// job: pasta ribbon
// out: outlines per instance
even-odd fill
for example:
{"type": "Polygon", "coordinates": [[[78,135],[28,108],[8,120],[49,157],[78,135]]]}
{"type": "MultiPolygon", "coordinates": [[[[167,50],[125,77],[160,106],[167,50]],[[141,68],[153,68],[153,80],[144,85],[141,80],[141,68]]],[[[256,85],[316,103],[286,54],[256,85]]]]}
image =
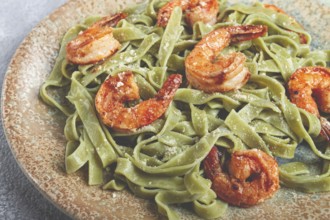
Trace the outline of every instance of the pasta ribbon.
{"type": "Polygon", "coordinates": [[[99,63],[79,66],[71,64],[66,60],[65,48],[68,43],[89,26],[100,19],[99,16],[87,18],[86,21],[71,28],[63,37],[59,53],[52,71],[40,89],[40,97],[47,104],[56,108],[67,117],[64,133],[67,140],[65,163],[67,173],[77,172],[84,166],[88,166],[88,184],[93,185],[103,184],[103,189],[122,190],[128,187],[136,196],[155,200],[159,212],[170,219],[179,219],[180,215],[173,206],[183,203],[189,203],[197,215],[205,219],[222,217],[229,205],[217,199],[211,187],[211,181],[204,178],[201,163],[214,145],[230,154],[239,149],[258,148],[277,158],[280,164],[280,180],[283,185],[307,192],[330,191],[330,149],[327,143],[317,141],[321,128],[318,118],[292,104],[286,96],[285,86],[291,75],[298,67],[312,65],[326,66],[330,59],[330,51],[311,50],[311,37],[300,25],[287,15],[266,8],[260,3],[253,5],[245,5],[239,4],[228,7],[222,0],[217,24],[212,26],[197,22],[190,28],[185,21],[185,13],[179,7],[175,7],[165,29],[156,25],[157,13],[164,1],[150,0],[124,10],[129,16],[121,21],[113,29],[113,36],[120,41],[121,47],[113,56],[99,63]],[[252,75],[247,84],[239,90],[225,93],[205,93],[184,84],[178,89],[170,106],[162,117],[147,126],[128,132],[116,131],[106,127],[99,119],[94,105],[94,97],[105,78],[126,71],[133,71],[142,101],[154,97],[170,74],[179,73],[185,76],[184,62],[186,57],[202,37],[216,28],[239,24],[262,24],[268,26],[268,35],[254,40],[230,45],[226,50],[243,52],[247,58],[246,64],[252,75]],[[307,149],[324,165],[319,173],[310,172],[309,163],[297,161],[297,150],[303,149],[303,145],[308,145],[307,149]],[[112,178],[105,182],[104,173],[109,173],[112,178]],[[300,36],[305,36],[306,44],[300,42],[300,36]]]}

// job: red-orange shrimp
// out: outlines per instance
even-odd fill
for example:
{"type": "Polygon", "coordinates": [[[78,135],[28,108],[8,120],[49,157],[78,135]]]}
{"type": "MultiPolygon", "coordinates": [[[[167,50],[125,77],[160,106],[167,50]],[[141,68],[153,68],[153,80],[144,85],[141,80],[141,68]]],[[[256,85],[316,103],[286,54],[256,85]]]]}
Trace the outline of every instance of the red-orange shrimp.
{"type": "Polygon", "coordinates": [[[279,172],[278,165],[275,159],[262,151],[257,149],[243,150],[233,152],[228,163],[228,173],[226,173],[224,168],[220,164],[219,153],[216,147],[213,147],[208,155],[203,162],[204,170],[206,177],[212,181],[212,188],[216,193],[219,198],[228,203],[235,206],[246,207],[252,206],[261,202],[268,198],[272,197],[279,188],[279,172]]]}
{"type": "Polygon", "coordinates": [[[187,23],[191,26],[195,23],[200,21],[208,24],[212,25],[216,23],[217,16],[219,9],[218,0],[172,0],[166,4],[161,8],[159,9],[157,18],[157,22],[158,26],[164,27],[166,26],[174,8],[179,7],[186,12],[186,19],[187,23]]]}
{"type": "Polygon", "coordinates": [[[123,13],[120,13],[113,16],[108,16],[96,22],[80,34],[74,39],[67,44],[66,48],[67,56],[67,60],[72,63],[80,65],[90,64],[99,62],[112,55],[121,47],[120,43],[113,36],[113,31],[112,27],[116,25],[120,20],[124,19],[127,15],[123,13]]]}
{"type": "Polygon", "coordinates": [[[237,42],[249,40],[259,37],[267,33],[267,26],[259,25],[243,25],[241,26],[233,26],[223,27],[215,30],[206,35],[194,48],[186,58],[185,63],[186,77],[190,84],[195,88],[208,92],[224,92],[241,88],[248,80],[250,76],[249,70],[244,66],[246,58],[244,54],[240,52],[235,52],[224,55],[219,55],[222,50],[230,44],[230,42],[237,42]]]}
{"type": "Polygon", "coordinates": [[[143,101],[131,108],[127,108],[124,106],[125,102],[139,99],[139,89],[134,80],[134,74],[131,72],[123,72],[114,76],[108,77],[98,91],[95,100],[95,106],[100,118],[104,124],[115,129],[124,131],[137,129],[153,122],[164,114],[172,100],[176,91],[182,82],[182,76],[179,74],[174,74],[170,75],[154,98],[143,101]]]}
{"type": "Polygon", "coordinates": [[[323,67],[304,67],[296,70],[291,76],[288,82],[288,89],[290,97],[291,102],[295,104],[298,107],[304,109],[320,118],[322,129],[320,134],[330,142],[330,123],[324,118],[320,116],[320,111],[326,113],[330,113],[330,69],[323,67]]]}

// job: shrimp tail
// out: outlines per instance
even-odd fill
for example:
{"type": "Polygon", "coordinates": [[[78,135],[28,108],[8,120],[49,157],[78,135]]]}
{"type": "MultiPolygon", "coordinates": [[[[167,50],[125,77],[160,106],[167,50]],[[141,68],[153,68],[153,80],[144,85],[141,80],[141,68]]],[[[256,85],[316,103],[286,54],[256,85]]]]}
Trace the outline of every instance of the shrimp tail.
{"type": "Polygon", "coordinates": [[[126,18],[128,15],[125,13],[121,13],[123,12],[119,13],[118,13],[112,16],[108,16],[104,18],[95,24],[95,26],[102,27],[113,27],[117,25],[120,20],[121,22],[121,20],[126,18]]]}
{"type": "Polygon", "coordinates": [[[321,126],[321,130],[320,135],[324,138],[325,138],[326,141],[330,142],[330,123],[326,118],[322,117],[320,117],[321,126]]]}
{"type": "Polygon", "coordinates": [[[268,27],[264,25],[242,25],[240,26],[230,26],[226,27],[227,31],[231,34],[231,42],[235,43],[243,41],[251,40],[265,35],[268,31],[268,27]]]}
{"type": "Polygon", "coordinates": [[[222,170],[219,164],[220,164],[219,154],[221,157],[222,155],[222,153],[218,151],[216,147],[214,145],[210,151],[206,158],[204,159],[203,163],[205,176],[209,179],[212,180],[216,178],[221,172],[222,174],[222,170]]]}
{"type": "Polygon", "coordinates": [[[164,83],[163,87],[157,93],[155,98],[158,100],[171,100],[173,97],[176,91],[179,87],[182,81],[182,75],[178,74],[173,74],[168,77],[168,78],[164,83]]]}

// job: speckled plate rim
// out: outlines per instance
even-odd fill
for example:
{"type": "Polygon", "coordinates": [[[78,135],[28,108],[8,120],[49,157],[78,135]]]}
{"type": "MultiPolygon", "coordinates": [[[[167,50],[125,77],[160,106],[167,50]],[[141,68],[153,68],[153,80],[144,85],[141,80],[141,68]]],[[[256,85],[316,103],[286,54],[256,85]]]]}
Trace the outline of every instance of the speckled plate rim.
{"type": "MultiPolygon", "coordinates": [[[[66,30],[87,16],[99,13],[104,14],[109,11],[113,12],[125,6],[129,1],[95,0],[97,1],[80,0],[76,1],[72,0],[57,9],[39,23],[25,39],[17,50],[10,63],[4,78],[4,83],[1,96],[1,102],[3,126],[8,143],[14,156],[22,171],[40,192],[59,209],[73,218],[82,219],[111,219],[127,217],[131,219],[159,219],[155,206],[152,202],[138,198],[127,192],[114,192],[104,191],[97,187],[90,187],[86,185],[84,174],[80,173],[68,176],[64,171],[64,160],[63,162],[65,140],[61,130],[63,126],[63,118],[57,115],[57,111],[52,111],[37,98],[40,85],[51,70],[58,48],[59,40],[66,30]],[[36,78],[28,78],[23,74],[27,71],[36,70],[36,78]],[[46,173],[41,173],[34,167],[41,164],[41,169],[49,168],[46,173]],[[87,195],[81,194],[81,190],[69,191],[74,187],[82,187],[87,195]],[[105,11],[105,6],[110,2],[115,2],[112,8],[105,11]],[[28,87],[27,91],[20,94],[13,94],[22,90],[24,86],[28,87]],[[56,150],[50,153],[48,145],[53,145],[56,150]],[[49,48],[43,47],[43,43],[48,41],[49,48]],[[50,29],[54,36],[46,37],[50,29]],[[114,207],[125,204],[126,208],[114,207]],[[30,115],[32,119],[23,118],[30,115]],[[34,66],[36,62],[42,66],[34,66]],[[110,208],[110,211],[103,211],[110,208]]],[[[247,218],[266,217],[273,219],[304,217],[305,218],[311,217],[321,219],[325,216],[330,216],[330,211],[320,213],[319,208],[329,208],[330,194],[318,194],[308,195],[285,189],[280,192],[271,202],[267,202],[255,208],[247,209],[230,208],[227,212],[225,218],[237,219],[243,217],[247,218]],[[274,209],[274,204],[283,203],[287,210],[274,209]]],[[[310,6],[309,10],[316,10],[322,15],[329,14],[330,8],[317,3],[317,6],[310,6]]],[[[197,219],[194,215],[185,208],[179,208],[182,219],[197,219]]],[[[326,40],[322,34],[324,32],[315,30],[312,35],[326,40]]],[[[299,9],[299,3],[304,1],[298,1],[290,7],[299,9]]],[[[269,3],[285,2],[284,0],[274,1],[269,0],[269,3]]],[[[305,21],[307,27],[312,26],[311,22],[305,21]]],[[[322,19],[317,21],[322,27],[322,19]]]]}

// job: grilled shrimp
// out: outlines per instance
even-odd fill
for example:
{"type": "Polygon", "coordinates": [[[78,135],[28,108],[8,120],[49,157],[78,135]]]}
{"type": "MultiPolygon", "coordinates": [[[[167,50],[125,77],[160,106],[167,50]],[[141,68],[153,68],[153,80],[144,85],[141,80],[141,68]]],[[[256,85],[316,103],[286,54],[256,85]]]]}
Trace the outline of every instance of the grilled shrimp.
{"type": "Polygon", "coordinates": [[[158,11],[157,22],[158,26],[165,27],[167,24],[172,12],[175,7],[179,7],[186,12],[186,21],[191,27],[195,23],[199,21],[212,25],[216,23],[217,15],[219,9],[218,0],[172,0],[166,4],[158,11]]]}
{"type": "Polygon", "coordinates": [[[81,33],[74,39],[68,43],[66,47],[67,57],[68,61],[75,64],[82,65],[95,63],[101,61],[106,58],[114,54],[118,50],[121,45],[113,36],[113,31],[112,27],[116,25],[120,20],[125,18],[127,14],[121,13],[112,16],[108,16],[95,23],[81,33]]]}
{"type": "Polygon", "coordinates": [[[288,89],[290,97],[291,102],[295,104],[300,108],[304,109],[320,118],[321,124],[322,126],[321,135],[330,141],[330,122],[324,118],[320,116],[320,111],[326,113],[330,113],[330,69],[323,67],[304,67],[296,70],[291,76],[288,82],[288,89]]]}
{"type": "Polygon", "coordinates": [[[125,102],[136,100],[140,98],[139,93],[139,89],[134,80],[134,74],[131,72],[122,72],[115,76],[107,78],[98,91],[95,100],[95,105],[100,118],[104,124],[115,129],[125,131],[133,130],[149,124],[156,120],[164,114],[173,98],[175,93],[182,81],[182,76],[179,74],[173,74],[168,77],[163,86],[158,92],[154,98],[143,101],[133,107],[129,108],[125,108],[125,102]]]}
{"type": "Polygon", "coordinates": [[[241,88],[248,80],[250,76],[249,70],[244,66],[246,58],[244,54],[239,52],[236,52],[225,55],[219,55],[220,52],[232,42],[237,42],[249,40],[262,36],[267,32],[267,26],[259,25],[243,25],[241,26],[230,26],[217,29],[206,35],[195,47],[186,58],[185,63],[186,77],[190,84],[196,88],[208,92],[224,92],[241,88]]]}
{"type": "Polygon", "coordinates": [[[216,147],[213,147],[208,155],[203,162],[204,170],[206,177],[212,181],[212,188],[216,193],[219,198],[228,203],[235,206],[246,207],[252,206],[261,202],[268,198],[272,197],[275,192],[279,189],[279,172],[278,165],[275,159],[262,151],[257,149],[244,150],[240,151],[236,151],[232,154],[228,164],[228,173],[224,172],[224,168],[220,166],[219,153],[216,147]]]}
{"type": "MultiPolygon", "coordinates": [[[[292,23],[297,25],[301,27],[302,29],[303,27],[303,26],[297,22],[294,18],[289,15],[283,10],[275,5],[271,4],[264,4],[263,6],[266,8],[270,9],[277,12],[277,13],[281,13],[287,15],[291,18],[292,23]]],[[[302,34],[303,33],[298,33],[298,34],[300,38],[300,43],[302,44],[306,44],[308,43],[308,39],[307,39],[306,35],[302,34]]]]}

